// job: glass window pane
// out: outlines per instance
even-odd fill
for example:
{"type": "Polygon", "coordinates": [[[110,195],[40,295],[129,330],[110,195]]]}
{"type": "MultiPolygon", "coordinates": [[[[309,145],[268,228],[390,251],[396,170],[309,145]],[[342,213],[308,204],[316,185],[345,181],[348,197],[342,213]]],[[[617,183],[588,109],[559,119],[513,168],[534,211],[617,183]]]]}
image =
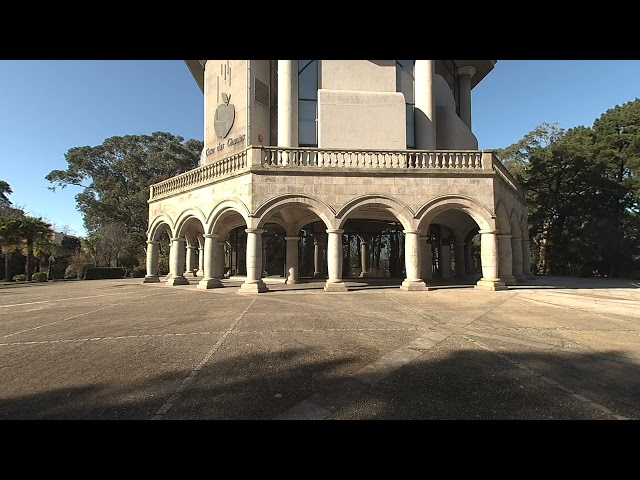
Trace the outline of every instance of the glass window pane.
{"type": "Polygon", "coordinates": [[[299,98],[302,99],[317,100],[318,78],[318,62],[315,60],[310,63],[307,61],[299,61],[299,67],[300,71],[299,76],[299,98]],[[300,67],[302,63],[307,64],[306,69],[304,65],[301,70],[300,67]]]}
{"type": "Polygon", "coordinates": [[[299,109],[298,113],[299,117],[299,146],[317,146],[316,131],[316,119],[317,101],[311,101],[299,100],[299,109]]]}
{"type": "Polygon", "coordinates": [[[415,148],[415,139],[414,106],[407,104],[406,107],[406,111],[407,121],[406,126],[407,130],[406,134],[407,138],[407,148],[415,148]]]}

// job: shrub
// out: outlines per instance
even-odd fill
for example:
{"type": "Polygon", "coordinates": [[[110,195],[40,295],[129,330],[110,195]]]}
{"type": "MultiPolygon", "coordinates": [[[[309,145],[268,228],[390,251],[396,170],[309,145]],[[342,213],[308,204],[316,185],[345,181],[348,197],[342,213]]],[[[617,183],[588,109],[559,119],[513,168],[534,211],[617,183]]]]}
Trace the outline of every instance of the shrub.
{"type": "Polygon", "coordinates": [[[121,267],[88,267],[84,273],[84,280],[101,279],[116,279],[125,277],[125,270],[121,267]]]}
{"type": "Polygon", "coordinates": [[[13,276],[13,281],[26,281],[26,275],[22,274],[17,275],[13,276]]]}
{"type": "Polygon", "coordinates": [[[31,276],[31,280],[33,281],[40,282],[46,282],[48,281],[48,277],[46,272],[36,272],[31,276]]]}
{"type": "Polygon", "coordinates": [[[129,275],[133,278],[141,278],[145,277],[146,273],[146,269],[145,267],[137,266],[139,267],[134,267],[129,275]]]}

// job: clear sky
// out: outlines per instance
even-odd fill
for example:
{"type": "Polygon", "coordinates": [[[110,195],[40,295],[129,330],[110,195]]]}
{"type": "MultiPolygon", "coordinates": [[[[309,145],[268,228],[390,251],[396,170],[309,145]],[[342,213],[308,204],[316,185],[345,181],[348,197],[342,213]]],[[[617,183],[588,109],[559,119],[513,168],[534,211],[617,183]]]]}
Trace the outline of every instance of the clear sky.
{"type": "MultiPolygon", "coordinates": [[[[46,187],[53,186],[44,178],[51,170],[66,170],[65,152],[74,147],[99,145],[111,136],[144,135],[159,131],[190,139],[203,140],[203,96],[183,60],[0,60],[0,179],[9,183],[14,191],[9,200],[32,216],[41,216],[60,230],[66,226],[78,235],[86,235],[74,198],[82,189],[72,186],[52,192],[46,187]]],[[[640,60],[498,60],[496,67],[472,92],[472,127],[482,149],[504,148],[516,142],[543,122],[556,123],[566,129],[582,125],[589,126],[606,110],[640,97],[640,60]]]]}

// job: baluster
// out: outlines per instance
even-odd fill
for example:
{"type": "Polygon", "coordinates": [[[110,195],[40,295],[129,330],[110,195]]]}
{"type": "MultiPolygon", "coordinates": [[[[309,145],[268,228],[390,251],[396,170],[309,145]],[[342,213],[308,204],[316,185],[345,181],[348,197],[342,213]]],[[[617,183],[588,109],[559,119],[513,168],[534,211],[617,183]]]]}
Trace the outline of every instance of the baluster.
{"type": "Polygon", "coordinates": [[[460,160],[460,156],[459,152],[456,152],[455,155],[454,168],[461,168],[460,160]]]}

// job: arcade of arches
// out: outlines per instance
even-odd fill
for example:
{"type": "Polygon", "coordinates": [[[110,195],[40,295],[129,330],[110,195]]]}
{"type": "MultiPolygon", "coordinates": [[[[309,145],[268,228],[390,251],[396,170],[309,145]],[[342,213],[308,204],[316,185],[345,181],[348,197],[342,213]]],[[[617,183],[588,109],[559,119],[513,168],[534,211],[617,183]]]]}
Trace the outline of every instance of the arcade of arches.
{"type": "Polygon", "coordinates": [[[354,200],[337,212],[312,197],[299,197],[276,199],[259,208],[251,216],[242,202],[226,200],[214,208],[207,218],[199,209],[185,210],[175,221],[164,214],[151,222],[147,244],[147,275],[144,282],[157,282],[166,274],[166,285],[184,285],[190,283],[188,277],[200,277],[197,288],[208,289],[223,287],[222,279],[232,276],[244,277],[240,293],[260,293],[269,291],[263,277],[282,277],[287,284],[301,283],[308,279],[326,279],[325,292],[347,292],[344,280],[351,278],[389,279],[389,283],[402,281],[400,288],[406,290],[427,290],[434,280],[477,280],[476,288],[499,290],[531,278],[526,214],[519,214],[514,207],[510,213],[501,201],[493,211],[468,198],[445,198],[431,202],[416,212],[394,199],[380,196],[354,200]],[[161,265],[160,258],[168,252],[168,265],[161,265]]]}

